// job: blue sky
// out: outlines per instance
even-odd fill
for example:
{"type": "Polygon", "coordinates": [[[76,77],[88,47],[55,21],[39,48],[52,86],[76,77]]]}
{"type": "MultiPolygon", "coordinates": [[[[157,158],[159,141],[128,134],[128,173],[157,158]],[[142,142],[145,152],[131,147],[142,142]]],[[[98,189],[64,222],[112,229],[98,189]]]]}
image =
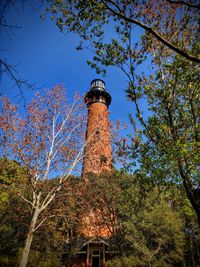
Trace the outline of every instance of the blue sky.
{"type": "MultiPolygon", "coordinates": [[[[108,68],[106,78],[98,74],[85,62],[93,57],[88,50],[78,51],[75,49],[79,42],[78,37],[73,34],[65,34],[59,31],[55,23],[47,16],[45,20],[40,19],[40,15],[44,8],[39,0],[25,1],[20,0],[15,2],[15,6],[12,5],[6,14],[7,24],[20,26],[20,28],[12,31],[0,31],[0,58],[6,59],[7,63],[11,64],[16,67],[18,74],[21,78],[27,80],[30,84],[35,83],[35,90],[23,90],[27,104],[37,90],[43,91],[46,88],[51,88],[57,84],[63,84],[67,89],[68,95],[71,99],[75,92],[79,92],[83,95],[88,91],[91,81],[96,78],[104,79],[108,91],[112,97],[112,102],[109,108],[110,114],[110,120],[115,121],[120,120],[128,125],[127,129],[121,132],[123,136],[133,132],[133,127],[129,124],[128,114],[131,113],[135,118],[135,109],[134,104],[127,100],[124,90],[127,84],[126,76],[118,69],[114,68],[108,68]]],[[[23,106],[23,101],[19,101],[19,91],[7,75],[3,73],[0,83],[0,91],[1,95],[7,95],[16,103],[23,106]]],[[[138,39],[141,32],[140,28],[136,28],[136,35],[133,37],[138,39]]],[[[112,38],[112,31],[108,30],[106,38],[112,38]]],[[[147,112],[146,104],[143,103],[143,107],[147,112]]],[[[141,71],[148,71],[148,66],[141,71]]]]}
{"type": "MultiPolygon", "coordinates": [[[[42,10],[40,7],[40,1],[26,1],[23,5],[21,1],[15,1],[18,3],[15,6],[10,8],[6,15],[8,24],[17,25],[22,28],[16,29],[12,32],[1,32],[0,36],[1,40],[0,49],[1,57],[6,58],[7,62],[13,65],[17,65],[18,74],[24,79],[31,83],[35,83],[35,88],[41,90],[52,87],[58,83],[62,83],[67,89],[70,96],[72,96],[74,92],[79,91],[82,95],[87,91],[91,80],[95,78],[101,78],[106,82],[106,86],[112,97],[112,102],[110,108],[110,116],[111,120],[115,120],[119,119],[128,122],[127,116],[129,112],[134,113],[134,107],[132,103],[127,101],[124,91],[126,84],[126,79],[124,75],[121,71],[114,68],[109,69],[106,78],[96,74],[94,70],[87,65],[86,60],[93,56],[86,50],[81,51],[77,51],[76,47],[78,43],[78,37],[72,34],[66,35],[60,32],[56,26],[47,16],[45,20],[40,19],[40,14],[42,10]]],[[[1,94],[11,96],[16,103],[20,98],[16,97],[18,90],[6,75],[3,75],[1,80],[0,87],[1,94]]],[[[24,93],[26,99],[31,98],[34,92],[27,89],[24,93]]]]}
{"type": "MultiPolygon", "coordinates": [[[[19,76],[31,83],[35,83],[35,90],[24,90],[24,95],[27,104],[37,90],[43,91],[46,88],[51,88],[57,84],[63,84],[67,89],[68,97],[72,99],[74,92],[80,92],[82,96],[88,91],[91,81],[96,78],[104,79],[108,91],[112,97],[112,102],[109,108],[111,121],[115,121],[119,120],[129,126],[124,130],[120,132],[121,137],[130,134],[134,134],[134,130],[129,121],[128,114],[131,113],[135,118],[135,107],[133,103],[128,101],[124,92],[127,85],[127,80],[125,76],[119,69],[113,68],[108,68],[106,78],[98,74],[85,62],[93,56],[88,50],[77,51],[76,48],[79,42],[78,37],[73,34],[65,34],[59,31],[55,23],[47,15],[45,20],[40,19],[40,15],[46,6],[41,7],[41,1],[37,0],[24,1],[20,0],[15,2],[15,6],[11,6],[6,15],[7,23],[11,25],[16,25],[22,27],[20,28],[5,32],[5,30],[0,32],[0,58],[6,59],[8,63],[16,66],[19,76]]],[[[2,75],[0,83],[0,94],[7,95],[16,103],[22,106],[23,112],[23,101],[19,101],[19,91],[7,75],[2,75]]],[[[145,101],[142,101],[142,107],[145,111],[144,116],[147,117],[149,113],[145,101]]],[[[137,27],[133,38],[138,40],[141,30],[137,27]]],[[[113,38],[111,29],[106,34],[106,38],[113,38]]],[[[143,67],[139,71],[148,71],[149,66],[143,67]]]]}

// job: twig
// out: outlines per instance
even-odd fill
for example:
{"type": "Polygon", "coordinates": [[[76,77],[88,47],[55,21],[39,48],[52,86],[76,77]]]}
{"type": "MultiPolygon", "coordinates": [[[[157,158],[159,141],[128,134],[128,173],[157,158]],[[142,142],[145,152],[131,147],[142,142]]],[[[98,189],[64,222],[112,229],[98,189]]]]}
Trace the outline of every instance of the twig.
{"type": "Polygon", "coordinates": [[[35,208],[35,207],[32,202],[25,198],[23,195],[19,194],[18,194],[23,200],[29,204],[34,208],[35,208]]]}
{"type": "Polygon", "coordinates": [[[0,26],[0,27],[4,27],[13,28],[21,29],[22,27],[17,25],[13,25],[5,24],[1,23],[0,26]]]}

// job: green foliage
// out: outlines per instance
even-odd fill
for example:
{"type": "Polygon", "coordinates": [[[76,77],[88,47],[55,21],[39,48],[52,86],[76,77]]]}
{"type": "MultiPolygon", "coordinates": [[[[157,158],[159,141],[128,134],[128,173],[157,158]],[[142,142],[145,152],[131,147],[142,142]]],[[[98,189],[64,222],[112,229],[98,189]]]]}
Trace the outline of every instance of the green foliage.
{"type": "MultiPolygon", "coordinates": [[[[30,224],[31,216],[31,212],[28,207],[20,197],[18,193],[25,195],[28,198],[30,194],[29,182],[29,172],[17,162],[4,158],[0,160],[1,195],[0,218],[1,223],[0,230],[0,266],[6,266],[13,267],[18,265],[21,255],[28,228],[30,224]]],[[[81,209],[78,202],[76,191],[78,189],[80,180],[74,177],[71,177],[57,196],[54,205],[53,205],[43,212],[43,217],[40,219],[47,217],[53,208],[55,214],[42,226],[38,229],[36,234],[35,234],[28,264],[29,267],[52,267],[61,266],[62,253],[64,241],[72,231],[74,233],[78,231],[81,209]]],[[[57,184],[57,179],[51,179],[44,184],[42,188],[43,192],[47,192],[57,184]]]]}
{"type": "MultiPolygon", "coordinates": [[[[111,249],[117,252],[119,257],[114,258],[109,264],[112,266],[144,266],[151,264],[151,266],[172,266],[176,264],[180,264],[184,262],[184,252],[191,256],[191,248],[193,254],[195,254],[195,245],[192,240],[198,244],[198,229],[194,219],[194,213],[189,202],[179,187],[168,185],[169,186],[155,185],[143,176],[139,175],[128,175],[124,173],[115,172],[110,175],[104,173],[98,178],[92,175],[87,183],[81,184],[79,179],[72,177],[65,186],[57,197],[55,203],[51,208],[56,216],[51,219],[38,229],[33,241],[28,266],[33,267],[38,266],[43,267],[60,266],[63,243],[66,238],[77,235],[81,226],[81,218],[86,215],[91,208],[100,210],[103,221],[102,226],[107,227],[112,231],[111,249]],[[188,248],[186,241],[194,245],[188,248]]],[[[9,198],[1,219],[2,224],[1,231],[3,235],[1,239],[1,266],[16,266],[18,260],[22,250],[22,246],[29,223],[27,216],[30,220],[29,210],[25,208],[18,197],[17,197],[10,188],[9,194],[9,198]]],[[[56,179],[52,179],[45,185],[44,189],[48,190],[57,183],[56,179]]],[[[14,163],[7,160],[7,167],[4,160],[4,167],[8,171],[8,166],[12,166],[16,164],[17,168],[21,168],[18,163],[14,163]]],[[[51,212],[47,209],[43,215],[45,217],[51,212]]],[[[17,178],[16,173],[12,168],[13,177],[17,178]]],[[[21,189],[25,186],[20,182],[21,189]]]]}
{"type": "MultiPolygon", "coordinates": [[[[22,165],[26,167],[27,173],[26,182],[21,184],[16,190],[17,195],[24,201],[24,206],[29,208],[29,214],[27,214],[27,221],[29,221],[29,227],[26,223],[27,236],[21,259],[20,266],[26,266],[30,249],[34,234],[38,228],[50,218],[57,216],[51,208],[54,200],[71,173],[76,167],[82,158],[82,154],[84,146],[83,137],[85,121],[85,108],[79,96],[75,94],[73,103],[69,102],[66,97],[65,90],[62,86],[57,85],[51,90],[47,90],[42,94],[37,93],[28,106],[26,113],[19,115],[17,112],[18,107],[12,104],[7,96],[2,99],[1,125],[1,138],[2,154],[18,160],[22,165]],[[58,183],[48,183],[48,179],[52,179],[55,174],[60,177],[54,180],[58,183]],[[49,210],[50,214],[45,211],[49,210]]],[[[18,181],[13,185],[17,186],[18,181]]],[[[1,199],[5,198],[5,193],[1,199]]]]}
{"type": "Polygon", "coordinates": [[[135,163],[135,157],[139,162],[141,168],[140,172],[144,173],[156,182],[157,178],[163,182],[183,183],[188,197],[197,215],[200,225],[200,199],[195,196],[199,194],[199,164],[200,160],[199,141],[199,81],[199,69],[197,64],[192,62],[199,62],[199,28],[198,24],[199,6],[196,1],[192,4],[183,2],[179,5],[170,1],[102,1],[94,0],[78,1],[50,1],[49,9],[57,20],[58,27],[63,31],[77,33],[80,37],[80,50],[85,46],[90,48],[95,54],[92,60],[88,60],[88,64],[98,73],[102,71],[105,76],[107,66],[114,66],[120,68],[128,80],[127,91],[128,98],[135,103],[136,111],[136,117],[143,127],[140,132],[134,124],[136,132],[130,151],[124,153],[135,163]],[[151,63],[150,69],[151,75],[141,75],[137,68],[141,64],[145,65],[151,63]],[[147,31],[137,41],[134,34],[134,25],[138,25],[147,31]],[[147,105],[150,113],[144,116],[140,103],[147,105]],[[107,31],[111,32],[109,26],[112,30],[112,38],[107,37],[107,31]],[[143,119],[150,114],[149,119],[143,119]]]}
{"type": "Polygon", "coordinates": [[[16,266],[17,259],[17,254],[24,241],[25,235],[27,228],[27,224],[30,217],[28,207],[23,205],[24,204],[17,194],[17,193],[22,192],[27,192],[28,186],[27,188],[28,173],[26,169],[21,166],[18,162],[2,158],[0,161],[0,179],[1,187],[0,196],[1,200],[0,211],[0,219],[1,223],[0,230],[0,256],[1,254],[0,262],[2,266],[16,266]]]}
{"type": "Polygon", "coordinates": [[[77,47],[78,51],[86,47],[96,54],[92,60],[87,61],[90,66],[95,69],[98,74],[101,72],[105,75],[107,66],[114,66],[120,68],[128,77],[129,81],[138,66],[143,63],[151,52],[155,55],[154,47],[159,47],[160,51],[163,55],[172,55],[172,50],[188,59],[195,62],[199,62],[199,51],[194,51],[190,48],[196,43],[196,38],[198,35],[198,25],[199,9],[190,7],[184,4],[180,5],[174,4],[169,1],[164,2],[159,0],[155,1],[148,0],[142,1],[111,1],[91,0],[57,1],[53,0],[48,2],[47,11],[52,13],[52,19],[56,21],[56,24],[61,31],[69,33],[69,32],[76,33],[80,38],[80,43],[77,47]],[[142,27],[140,32],[136,26],[142,27]]]}
{"type": "Polygon", "coordinates": [[[122,217],[127,216],[127,220],[121,223],[125,230],[125,237],[131,244],[132,254],[135,258],[135,266],[143,266],[148,263],[154,266],[168,266],[168,264],[177,263],[183,260],[183,244],[184,237],[182,229],[183,225],[178,213],[170,207],[170,198],[165,196],[165,193],[156,187],[151,187],[146,184],[140,185],[138,181],[133,181],[131,185],[123,189],[123,193],[121,195],[121,200],[120,207],[122,207],[121,213],[122,217]],[[123,208],[126,202],[125,209],[123,208]]]}
{"type": "MultiPolygon", "coordinates": [[[[124,173],[112,173],[111,175],[105,174],[95,179],[95,177],[90,177],[90,181],[88,185],[90,188],[90,195],[94,196],[90,205],[96,209],[101,210],[102,219],[107,227],[112,227],[112,249],[118,253],[118,257],[116,257],[111,261],[109,266],[172,266],[184,263],[184,248],[185,244],[184,221],[178,207],[173,204],[175,200],[173,195],[179,194],[179,189],[171,187],[157,186],[138,175],[128,175],[124,173]]],[[[89,200],[86,195],[87,204],[89,200]]]]}
{"type": "MultiPolygon", "coordinates": [[[[188,197],[198,216],[200,208],[200,201],[198,195],[200,184],[199,170],[200,154],[200,123],[199,94],[200,90],[199,83],[199,72],[197,67],[177,56],[174,61],[167,64],[162,59],[160,55],[156,58],[160,63],[157,62],[158,68],[154,77],[142,76],[138,77],[138,89],[136,86],[136,91],[139,90],[142,97],[145,96],[149,104],[149,109],[152,115],[150,116],[145,124],[145,128],[142,134],[149,140],[141,143],[136,147],[136,143],[134,139],[132,149],[136,149],[136,157],[138,157],[140,164],[140,171],[145,173],[157,182],[171,183],[183,183],[188,197]]],[[[139,136],[140,140],[142,140],[142,136],[139,136]]]]}
{"type": "Polygon", "coordinates": [[[103,1],[94,0],[78,1],[50,1],[48,11],[52,12],[59,28],[63,31],[77,33],[80,38],[79,50],[85,46],[89,47],[95,54],[92,60],[86,61],[98,73],[102,72],[105,76],[107,66],[114,66],[120,68],[128,80],[126,92],[129,99],[135,103],[136,117],[143,127],[140,132],[134,124],[135,134],[133,145],[128,147],[129,151],[124,152],[129,158],[129,162],[137,160],[142,169],[138,171],[144,173],[156,182],[157,180],[164,182],[183,183],[188,197],[197,215],[200,225],[200,200],[197,196],[200,192],[199,169],[200,156],[199,146],[200,135],[199,114],[199,69],[196,63],[199,62],[199,27],[198,23],[199,11],[199,5],[196,0],[194,4],[183,2],[179,5],[171,1],[112,1],[103,1]],[[144,68],[150,62],[150,75],[142,75],[138,68],[142,63],[144,68]],[[135,39],[134,25],[138,25],[146,31],[140,33],[142,38],[135,39]],[[150,113],[144,116],[140,103],[147,105],[150,113]],[[106,33],[112,31],[112,38],[108,37],[106,33]]]}
{"type": "Polygon", "coordinates": [[[0,182],[1,186],[0,199],[0,209],[4,207],[5,206],[9,199],[9,194],[12,190],[15,191],[16,191],[17,187],[17,184],[19,186],[21,181],[22,183],[26,176],[25,170],[19,166],[21,165],[15,161],[10,161],[5,158],[1,158],[3,159],[0,159],[0,182]]]}

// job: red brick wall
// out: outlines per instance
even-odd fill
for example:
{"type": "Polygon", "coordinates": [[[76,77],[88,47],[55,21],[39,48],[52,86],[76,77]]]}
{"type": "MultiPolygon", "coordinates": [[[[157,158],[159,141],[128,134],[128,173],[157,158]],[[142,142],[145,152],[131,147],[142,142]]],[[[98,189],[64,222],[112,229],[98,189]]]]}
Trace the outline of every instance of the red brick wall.
{"type": "Polygon", "coordinates": [[[102,103],[97,102],[91,104],[88,108],[88,120],[86,137],[87,143],[84,154],[82,175],[84,179],[86,174],[87,173],[91,172],[99,175],[101,171],[105,170],[109,171],[111,168],[111,153],[110,136],[110,132],[108,120],[108,110],[106,105],[102,103]]]}

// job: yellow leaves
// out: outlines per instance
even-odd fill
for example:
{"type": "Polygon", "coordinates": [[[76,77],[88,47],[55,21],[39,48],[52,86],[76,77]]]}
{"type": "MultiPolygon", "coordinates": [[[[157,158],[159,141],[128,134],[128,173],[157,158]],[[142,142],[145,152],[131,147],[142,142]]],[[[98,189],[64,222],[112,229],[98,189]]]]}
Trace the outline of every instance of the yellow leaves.
{"type": "Polygon", "coordinates": [[[161,128],[165,134],[170,134],[171,132],[171,131],[170,127],[164,124],[160,126],[162,127],[161,128]]]}
{"type": "Polygon", "coordinates": [[[9,197],[9,196],[8,192],[0,192],[0,210],[2,206],[8,201],[9,197]]]}

